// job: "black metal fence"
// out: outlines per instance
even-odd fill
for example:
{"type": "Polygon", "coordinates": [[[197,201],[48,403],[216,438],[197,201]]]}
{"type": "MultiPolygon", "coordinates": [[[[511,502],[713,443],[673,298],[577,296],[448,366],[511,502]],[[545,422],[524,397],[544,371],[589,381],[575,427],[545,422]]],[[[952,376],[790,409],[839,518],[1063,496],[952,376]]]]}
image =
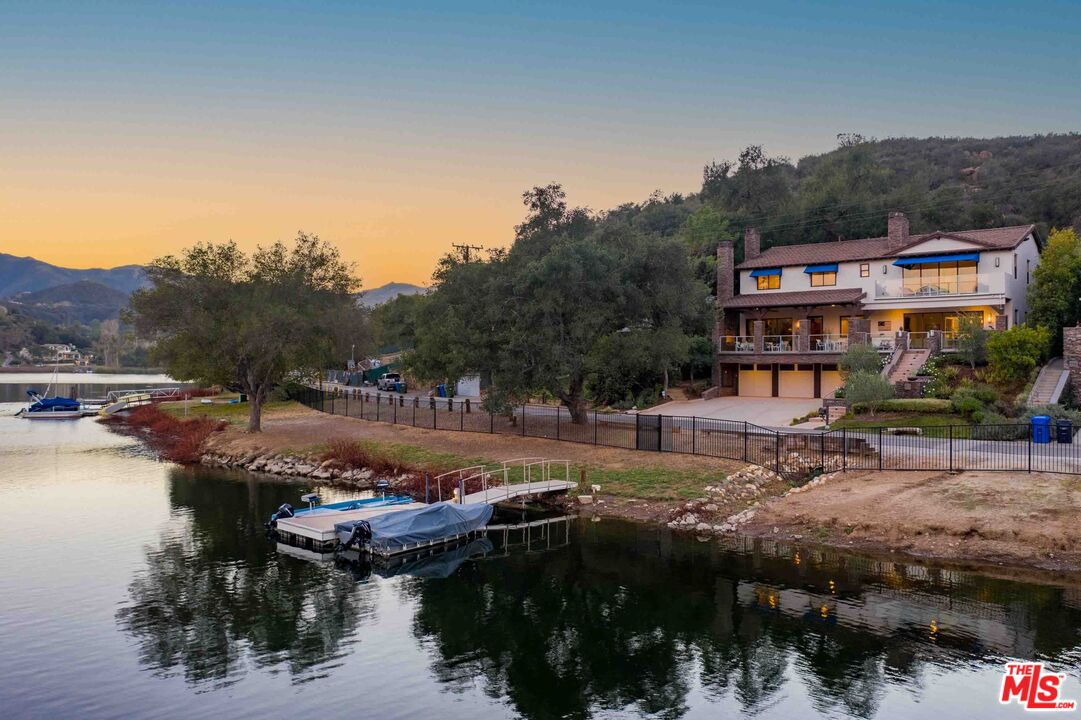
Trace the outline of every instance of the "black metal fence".
{"type": "Polygon", "coordinates": [[[583,422],[575,422],[566,408],[543,405],[522,405],[506,413],[490,413],[468,399],[418,397],[376,392],[360,388],[338,388],[331,390],[306,389],[299,400],[309,407],[327,413],[422,428],[522,436],[645,451],[682,453],[736,460],[766,467],[791,480],[837,470],[974,470],[1081,474],[1081,445],[1063,442],[1036,442],[1027,424],[958,425],[913,429],[878,427],[849,428],[824,431],[777,430],[742,421],[694,417],[589,411],[583,422]]]}

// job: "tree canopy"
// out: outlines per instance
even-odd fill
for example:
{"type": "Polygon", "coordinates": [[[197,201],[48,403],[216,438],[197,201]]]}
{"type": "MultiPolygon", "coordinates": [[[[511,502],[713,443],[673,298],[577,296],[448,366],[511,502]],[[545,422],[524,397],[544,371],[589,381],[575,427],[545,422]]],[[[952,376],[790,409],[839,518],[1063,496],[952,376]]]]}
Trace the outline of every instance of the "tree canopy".
{"type": "Polygon", "coordinates": [[[687,357],[689,332],[703,328],[708,309],[706,288],[695,279],[687,248],[675,235],[684,221],[668,223],[669,235],[649,230],[646,223],[655,219],[648,206],[622,207],[599,217],[584,209],[567,207],[561,186],[554,184],[529,190],[522,196],[528,212],[509,250],[492,252],[486,258],[444,257],[434,277],[434,290],[419,306],[415,351],[408,357],[411,368],[424,379],[451,379],[477,372],[487,379],[495,402],[519,401],[537,394],[551,394],[567,407],[574,421],[584,422],[587,396],[602,403],[622,400],[660,377],[687,357]],[[616,367],[620,378],[611,382],[616,367]]]}
{"type": "Polygon", "coordinates": [[[248,395],[250,404],[249,431],[261,430],[261,408],[271,391],[293,373],[313,372],[347,356],[351,345],[367,342],[365,316],[352,297],[359,284],[350,265],[343,262],[336,247],[302,231],[291,247],[281,242],[255,250],[249,257],[232,242],[196,244],[178,256],[164,256],[146,268],[152,287],[134,292],[130,304],[130,317],[140,332],[157,340],[154,354],[172,377],[237,388],[248,395]]]}

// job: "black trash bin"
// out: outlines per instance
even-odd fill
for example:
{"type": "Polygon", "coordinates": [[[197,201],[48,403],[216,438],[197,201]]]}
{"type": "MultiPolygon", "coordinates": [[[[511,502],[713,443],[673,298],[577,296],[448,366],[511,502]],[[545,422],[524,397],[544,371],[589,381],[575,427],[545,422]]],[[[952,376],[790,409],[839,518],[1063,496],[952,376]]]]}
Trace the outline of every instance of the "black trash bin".
{"type": "Polygon", "coordinates": [[[1063,418],[1065,419],[1059,419],[1056,423],[1056,442],[1067,444],[1071,444],[1073,439],[1072,420],[1063,418]]]}

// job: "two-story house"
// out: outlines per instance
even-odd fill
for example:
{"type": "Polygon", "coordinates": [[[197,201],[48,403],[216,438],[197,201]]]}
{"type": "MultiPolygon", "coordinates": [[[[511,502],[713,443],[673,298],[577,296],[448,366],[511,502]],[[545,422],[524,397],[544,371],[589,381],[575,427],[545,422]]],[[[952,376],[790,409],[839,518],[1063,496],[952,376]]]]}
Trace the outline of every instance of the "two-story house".
{"type": "Polygon", "coordinates": [[[1033,225],[910,235],[908,219],[902,212],[889,213],[887,237],[772,247],[763,251],[758,230],[750,227],[744,232],[744,260],[736,267],[731,243],[720,243],[717,258],[718,313],[714,382],[721,394],[764,397],[827,397],[842,383],[836,364],[850,342],[869,340],[884,352],[890,352],[899,341],[914,349],[933,343],[948,351],[962,316],[977,318],[989,328],[1004,329],[1027,321],[1026,294],[1042,248],[1033,225]]]}

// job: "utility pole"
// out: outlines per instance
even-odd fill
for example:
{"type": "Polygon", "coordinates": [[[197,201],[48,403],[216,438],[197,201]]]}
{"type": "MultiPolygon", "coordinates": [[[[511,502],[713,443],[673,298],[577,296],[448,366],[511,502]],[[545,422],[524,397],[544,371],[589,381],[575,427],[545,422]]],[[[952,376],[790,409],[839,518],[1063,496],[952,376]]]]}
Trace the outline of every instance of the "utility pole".
{"type": "Polygon", "coordinates": [[[462,254],[463,262],[468,264],[472,258],[472,251],[482,251],[486,248],[482,246],[465,244],[452,244],[452,247],[458,250],[462,254]]]}

